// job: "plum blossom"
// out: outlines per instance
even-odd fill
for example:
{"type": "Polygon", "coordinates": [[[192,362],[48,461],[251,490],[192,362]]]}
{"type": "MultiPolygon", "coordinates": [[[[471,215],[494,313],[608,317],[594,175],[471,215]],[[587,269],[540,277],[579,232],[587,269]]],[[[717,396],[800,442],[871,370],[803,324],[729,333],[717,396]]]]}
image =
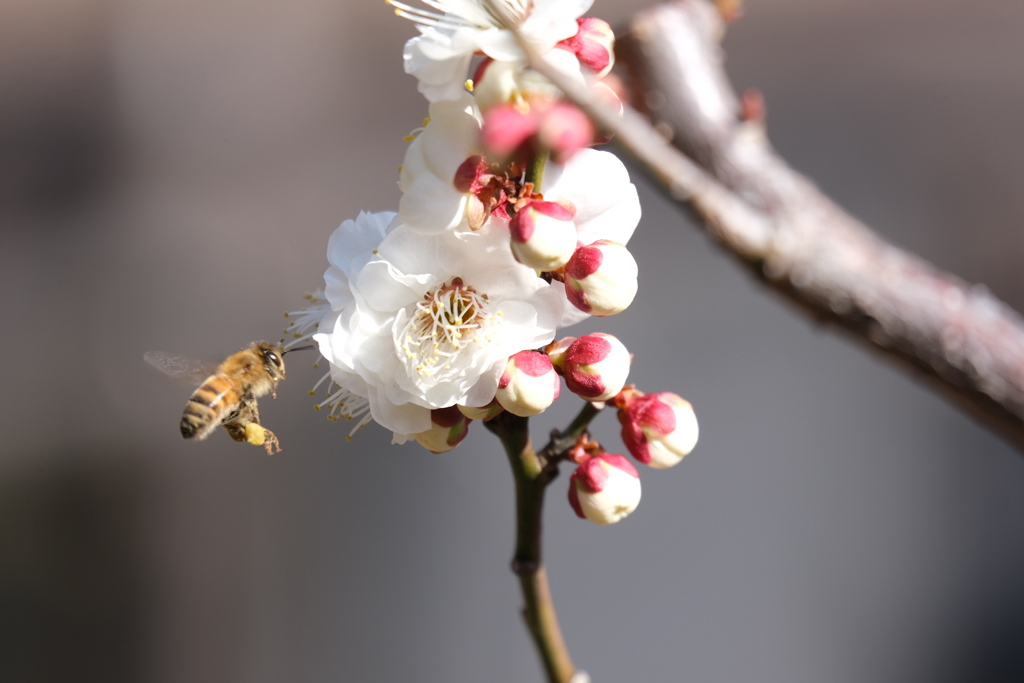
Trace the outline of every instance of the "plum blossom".
{"type": "Polygon", "coordinates": [[[437,11],[421,9],[393,0],[389,0],[398,14],[415,22],[421,34],[407,41],[403,55],[406,72],[418,78],[420,92],[431,102],[456,98],[462,93],[472,58],[478,52],[497,60],[524,63],[524,56],[511,29],[517,29],[522,37],[542,54],[552,51],[558,43],[576,35],[580,28],[575,20],[590,8],[593,0],[503,0],[498,3],[501,14],[497,16],[487,3],[480,0],[433,0],[425,3],[437,11]]]}
{"type": "Polygon", "coordinates": [[[430,410],[460,405],[480,407],[491,403],[509,356],[525,349],[536,348],[552,341],[564,307],[564,294],[515,261],[509,249],[507,232],[491,224],[476,232],[423,235],[409,229],[391,214],[364,214],[339,226],[329,243],[326,297],[330,307],[312,337],[329,363],[331,380],[344,389],[338,400],[364,400],[373,419],[395,433],[397,441],[431,429],[430,410]],[[379,228],[391,216],[386,228],[379,228]]]}

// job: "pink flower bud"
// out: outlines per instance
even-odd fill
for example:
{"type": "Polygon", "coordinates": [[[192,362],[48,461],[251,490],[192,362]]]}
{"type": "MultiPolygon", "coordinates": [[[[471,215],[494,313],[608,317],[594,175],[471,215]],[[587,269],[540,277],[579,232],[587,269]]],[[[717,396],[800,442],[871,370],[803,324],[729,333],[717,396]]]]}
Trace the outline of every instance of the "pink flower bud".
{"type": "Polygon", "coordinates": [[[546,110],[540,117],[537,132],[541,145],[551,151],[552,157],[557,163],[563,163],[576,152],[593,144],[596,132],[590,120],[577,106],[564,102],[559,102],[546,110]]]}
{"type": "Polygon", "coordinates": [[[431,428],[423,432],[413,435],[414,439],[430,451],[436,453],[440,453],[452,450],[466,437],[471,420],[460,412],[457,405],[445,408],[431,410],[431,428]]]}
{"type": "Polygon", "coordinates": [[[584,460],[571,475],[569,490],[569,503],[578,516],[603,525],[615,523],[629,515],[638,505],[641,495],[639,475],[635,467],[623,455],[603,453],[584,460]]]}
{"type": "Polygon", "coordinates": [[[471,420],[475,419],[485,421],[489,420],[501,413],[503,409],[496,399],[492,399],[492,401],[486,405],[481,407],[471,407],[462,405],[458,405],[459,411],[471,420]]]}
{"type": "Polygon", "coordinates": [[[620,407],[618,417],[622,427],[622,439],[630,453],[640,462],[661,469],[670,467],[678,463],[692,451],[698,439],[698,423],[691,404],[674,393],[664,392],[627,398],[624,406],[620,407]]]}
{"type": "Polygon", "coordinates": [[[577,309],[598,316],[609,316],[625,310],[634,299],[638,286],[638,267],[633,257],[625,246],[609,240],[599,240],[590,245],[578,248],[565,266],[565,281],[567,298],[577,309]]]}
{"type": "Polygon", "coordinates": [[[481,136],[484,147],[490,152],[500,157],[508,156],[536,133],[538,129],[537,116],[531,111],[522,111],[511,104],[503,104],[492,107],[485,113],[481,131],[481,136]]]}
{"type": "Polygon", "coordinates": [[[600,78],[608,74],[614,64],[614,34],[609,24],[601,19],[590,17],[576,19],[579,26],[577,34],[558,43],[558,47],[568,50],[576,55],[582,65],[586,66],[600,78]]]}
{"type": "Polygon", "coordinates": [[[540,271],[552,271],[564,266],[575,250],[578,243],[577,231],[573,218],[576,212],[559,203],[543,201],[533,201],[521,209],[514,215],[509,224],[512,241],[512,250],[516,259],[523,264],[540,271]]]}
{"type": "Polygon", "coordinates": [[[568,388],[580,397],[592,402],[609,400],[622,390],[629,372],[630,356],[625,346],[615,336],[604,333],[595,333],[578,338],[566,349],[562,371],[568,388]]]}
{"type": "Polygon", "coordinates": [[[536,351],[522,351],[510,357],[497,389],[496,399],[506,411],[521,417],[528,417],[540,414],[554,403],[560,393],[560,380],[547,355],[536,351]]]}

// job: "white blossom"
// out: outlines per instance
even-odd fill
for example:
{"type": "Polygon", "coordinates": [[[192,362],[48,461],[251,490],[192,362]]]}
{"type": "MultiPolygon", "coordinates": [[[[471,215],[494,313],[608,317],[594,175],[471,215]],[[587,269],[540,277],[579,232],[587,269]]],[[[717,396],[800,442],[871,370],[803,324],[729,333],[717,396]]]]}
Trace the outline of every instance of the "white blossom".
{"type": "Polygon", "coordinates": [[[431,0],[425,3],[437,11],[424,10],[393,0],[389,0],[398,14],[415,22],[422,34],[406,42],[404,53],[405,71],[418,79],[420,92],[430,101],[456,99],[463,91],[473,54],[482,53],[496,60],[523,63],[524,56],[511,29],[517,29],[522,37],[542,54],[549,52],[561,41],[576,35],[579,28],[576,19],[590,8],[593,0],[502,0],[498,3],[501,14],[497,16],[483,0],[431,0]]]}
{"type": "Polygon", "coordinates": [[[430,410],[458,405],[477,407],[490,404],[509,356],[524,349],[536,348],[551,341],[565,305],[560,292],[535,275],[534,271],[515,262],[508,247],[508,236],[499,226],[489,225],[476,232],[420,235],[394,219],[377,245],[363,237],[373,234],[384,218],[363,213],[358,221],[347,221],[332,235],[326,295],[332,310],[326,314],[313,338],[331,365],[331,379],[350,393],[366,398],[372,418],[397,434],[397,440],[430,429],[430,410]],[[363,251],[357,255],[343,247],[359,244],[363,251]]]}

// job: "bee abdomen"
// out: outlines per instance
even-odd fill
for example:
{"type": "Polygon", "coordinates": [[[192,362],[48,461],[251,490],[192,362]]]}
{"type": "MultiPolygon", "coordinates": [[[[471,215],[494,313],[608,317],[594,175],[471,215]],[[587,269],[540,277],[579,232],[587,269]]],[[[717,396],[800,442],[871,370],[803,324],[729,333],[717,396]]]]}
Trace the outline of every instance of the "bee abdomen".
{"type": "Polygon", "coordinates": [[[227,413],[229,405],[233,405],[238,400],[230,401],[233,391],[230,383],[215,375],[210,377],[192,395],[184,411],[180,425],[180,429],[183,437],[201,439],[205,438],[219,423],[223,415],[227,413]]]}
{"type": "Polygon", "coordinates": [[[199,399],[193,396],[190,400],[184,411],[180,425],[181,433],[184,438],[192,438],[205,427],[216,421],[217,416],[217,412],[206,405],[199,399]]]}

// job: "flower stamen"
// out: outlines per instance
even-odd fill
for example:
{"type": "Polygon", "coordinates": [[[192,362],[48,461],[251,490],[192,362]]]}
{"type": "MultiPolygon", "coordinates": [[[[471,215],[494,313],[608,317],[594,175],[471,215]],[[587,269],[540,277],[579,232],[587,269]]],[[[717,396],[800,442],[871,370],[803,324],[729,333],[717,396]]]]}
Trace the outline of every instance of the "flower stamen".
{"type": "Polygon", "coordinates": [[[283,330],[283,334],[290,335],[294,338],[282,347],[287,351],[303,342],[308,341],[317,330],[320,321],[330,306],[329,302],[323,299],[323,291],[317,292],[307,293],[304,298],[311,303],[307,308],[297,311],[291,311],[284,314],[289,320],[287,327],[283,330]]]}
{"type": "Polygon", "coordinates": [[[410,319],[398,337],[401,341],[400,353],[409,371],[423,378],[438,380],[446,379],[457,372],[461,365],[458,361],[461,352],[472,344],[488,343],[493,337],[493,329],[500,319],[489,310],[488,297],[465,284],[461,278],[456,277],[447,283],[427,293],[415,306],[410,319]]]}
{"type": "MultiPolygon", "coordinates": [[[[336,422],[342,418],[349,421],[356,420],[355,425],[346,438],[351,441],[353,434],[373,420],[370,410],[369,401],[335,384],[332,379],[328,389],[329,396],[326,400],[314,406],[315,410],[319,411],[326,407],[329,411],[327,417],[329,421],[336,422]]],[[[322,378],[316,386],[323,382],[322,378]]]]}

